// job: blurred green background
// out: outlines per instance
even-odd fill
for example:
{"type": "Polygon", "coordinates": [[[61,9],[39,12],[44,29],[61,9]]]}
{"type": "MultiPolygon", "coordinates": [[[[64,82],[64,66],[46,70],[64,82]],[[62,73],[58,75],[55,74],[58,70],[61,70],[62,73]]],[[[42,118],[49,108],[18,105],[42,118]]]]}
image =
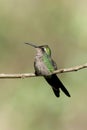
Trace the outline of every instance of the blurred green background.
{"type": "MultiPolygon", "coordinates": [[[[54,60],[55,60],[59,68],[66,68],[77,65],[83,64],[87,62],[87,17],[87,1],[83,0],[70,0],[72,1],[66,0],[41,0],[0,0],[0,73],[17,73],[34,72],[33,63],[34,62],[35,50],[31,47],[24,44],[24,42],[33,42],[39,44],[37,45],[47,44],[50,46],[54,60]]],[[[87,129],[87,107],[86,103],[87,93],[87,69],[77,72],[62,74],[58,75],[62,81],[71,94],[71,98],[66,97],[61,91],[61,98],[56,98],[49,85],[45,81],[43,77],[22,79],[6,79],[0,80],[0,130],[61,130],[78,130],[76,129],[82,130],[87,129]]]]}

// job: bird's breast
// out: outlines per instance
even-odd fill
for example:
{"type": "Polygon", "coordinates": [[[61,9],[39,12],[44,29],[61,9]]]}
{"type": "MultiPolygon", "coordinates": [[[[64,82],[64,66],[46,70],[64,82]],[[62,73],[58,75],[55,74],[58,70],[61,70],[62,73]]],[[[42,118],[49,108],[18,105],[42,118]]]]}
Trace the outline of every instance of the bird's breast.
{"type": "Polygon", "coordinates": [[[38,59],[36,56],[35,61],[35,65],[34,63],[35,70],[38,76],[39,75],[47,76],[51,74],[50,70],[48,68],[44,62],[42,58],[39,57],[38,59]]]}

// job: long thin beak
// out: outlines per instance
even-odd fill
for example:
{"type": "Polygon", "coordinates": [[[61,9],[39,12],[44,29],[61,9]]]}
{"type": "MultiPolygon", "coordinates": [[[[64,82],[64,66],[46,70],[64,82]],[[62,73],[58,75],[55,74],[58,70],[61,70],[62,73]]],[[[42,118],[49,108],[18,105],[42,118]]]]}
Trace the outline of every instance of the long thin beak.
{"type": "Polygon", "coordinates": [[[38,46],[32,43],[24,43],[31,46],[35,48],[38,48],[38,46]]]}

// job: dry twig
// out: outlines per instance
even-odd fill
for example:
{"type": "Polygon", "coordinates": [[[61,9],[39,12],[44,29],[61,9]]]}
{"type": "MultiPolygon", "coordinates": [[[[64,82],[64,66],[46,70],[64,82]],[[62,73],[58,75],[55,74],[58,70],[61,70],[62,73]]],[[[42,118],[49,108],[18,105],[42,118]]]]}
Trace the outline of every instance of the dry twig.
{"type": "MultiPolygon", "coordinates": [[[[5,79],[8,78],[6,79],[13,78],[11,79],[16,78],[24,78],[35,77],[37,76],[33,73],[26,73],[12,74],[7,74],[4,73],[0,74],[0,79],[3,79],[1,78],[5,79]]],[[[81,69],[87,68],[87,63],[85,63],[85,64],[73,67],[69,68],[60,69],[53,72],[52,74],[57,74],[64,73],[77,71],[81,69]]]]}

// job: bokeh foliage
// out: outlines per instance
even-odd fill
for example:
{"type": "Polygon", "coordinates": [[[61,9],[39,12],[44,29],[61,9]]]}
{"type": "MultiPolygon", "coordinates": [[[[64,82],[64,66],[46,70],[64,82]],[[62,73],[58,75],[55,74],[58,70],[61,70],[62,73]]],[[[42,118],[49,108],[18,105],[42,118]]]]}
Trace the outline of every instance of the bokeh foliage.
{"type": "MultiPolygon", "coordinates": [[[[33,65],[34,58],[35,54],[35,50],[30,47],[25,45],[24,42],[32,42],[36,43],[40,45],[44,44],[48,44],[51,48],[53,57],[58,65],[59,68],[69,67],[85,63],[86,62],[87,50],[86,52],[87,46],[87,3],[85,0],[81,1],[57,0],[52,1],[48,0],[22,0],[24,1],[18,0],[1,0],[0,3],[0,73],[15,73],[34,72],[33,65]]],[[[67,129],[68,130],[77,129],[81,130],[87,128],[86,124],[87,116],[86,114],[87,110],[86,100],[87,96],[87,81],[86,77],[87,73],[86,69],[78,72],[72,73],[63,74],[59,75],[60,78],[70,92],[71,94],[71,98],[67,98],[62,92],[60,98],[56,98],[51,90],[50,86],[48,85],[42,77],[36,78],[8,80],[0,80],[0,129],[3,130],[30,130],[28,129],[35,130],[63,130],[67,129]]]]}

